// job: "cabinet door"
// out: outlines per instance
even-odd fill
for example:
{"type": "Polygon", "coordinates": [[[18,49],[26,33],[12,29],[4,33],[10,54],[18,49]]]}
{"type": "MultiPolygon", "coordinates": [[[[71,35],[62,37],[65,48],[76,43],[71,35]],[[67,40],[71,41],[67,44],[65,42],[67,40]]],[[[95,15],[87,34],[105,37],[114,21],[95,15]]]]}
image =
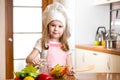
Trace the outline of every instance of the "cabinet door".
{"type": "Polygon", "coordinates": [[[93,51],[81,49],[76,49],[76,68],[83,68],[90,65],[94,65],[95,66],[93,70],[88,71],[84,71],[86,72],[101,73],[105,72],[116,73],[120,73],[120,56],[109,54],[106,53],[93,51]]]}
{"type": "Polygon", "coordinates": [[[120,2],[120,0],[94,0],[94,4],[97,5],[104,5],[117,2],[120,2]]]}
{"type": "MultiPolygon", "coordinates": [[[[75,59],[76,65],[76,69],[84,69],[91,65],[94,65],[94,57],[93,59],[94,55],[89,53],[89,51],[84,50],[80,49],[76,49],[76,59],[75,57],[76,61],[75,59]]],[[[85,70],[85,72],[89,72],[87,71],[85,70]]],[[[82,72],[84,72],[83,70],[82,72]]]]}
{"type": "Polygon", "coordinates": [[[120,56],[114,55],[110,55],[109,60],[110,70],[108,71],[115,73],[120,73],[120,56]]]}
{"type": "Polygon", "coordinates": [[[76,58],[75,62],[76,66],[77,69],[82,67],[82,66],[84,62],[84,51],[80,50],[81,49],[76,49],[76,50],[75,54],[76,52],[75,58],[76,56],[75,60],[76,58]]]}
{"type": "Polygon", "coordinates": [[[107,62],[109,55],[109,54],[102,53],[98,52],[91,52],[91,54],[95,54],[96,56],[94,58],[95,70],[94,68],[93,72],[97,72],[101,73],[104,72],[108,72],[108,68],[109,68],[107,65],[108,60],[107,62]]]}
{"type": "Polygon", "coordinates": [[[108,68],[107,64],[108,60],[107,62],[108,58],[108,55],[110,54],[106,54],[93,51],[81,49],[76,49],[76,68],[82,68],[86,67],[90,65],[94,65],[94,69],[93,70],[85,71],[86,72],[108,72],[108,68]]]}
{"type": "Polygon", "coordinates": [[[108,66],[107,65],[109,54],[102,53],[93,51],[88,51],[88,49],[85,53],[85,64],[90,65],[94,65],[94,69],[87,72],[99,72],[97,73],[104,72],[108,72],[108,66]]]}

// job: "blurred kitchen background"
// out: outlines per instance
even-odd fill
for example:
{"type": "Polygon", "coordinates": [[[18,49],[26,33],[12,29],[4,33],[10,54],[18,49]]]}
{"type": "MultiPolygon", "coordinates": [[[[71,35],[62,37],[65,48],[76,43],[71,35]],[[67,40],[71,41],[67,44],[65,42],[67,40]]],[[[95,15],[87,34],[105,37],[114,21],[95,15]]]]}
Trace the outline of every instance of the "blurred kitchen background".
{"type": "Polygon", "coordinates": [[[0,11],[1,9],[0,16],[0,56],[1,60],[0,61],[1,65],[0,70],[0,80],[4,78],[10,79],[9,78],[13,77],[12,71],[18,71],[25,67],[26,64],[25,59],[27,55],[31,52],[37,40],[41,37],[42,31],[42,10],[44,10],[45,6],[53,2],[57,1],[61,3],[67,8],[70,15],[72,37],[70,39],[72,45],[73,51],[72,57],[75,68],[82,68],[90,65],[94,65],[95,69],[88,71],[75,73],[78,80],[120,80],[120,52],[119,45],[114,48],[118,48],[116,49],[111,49],[109,46],[108,49],[104,46],[104,49],[101,49],[101,45],[97,47],[97,51],[93,46],[95,39],[97,29],[101,26],[105,26],[106,32],[110,31],[110,35],[116,36],[116,40],[120,40],[118,36],[120,36],[120,6],[120,0],[86,0],[88,1],[82,0],[0,0],[0,11]],[[87,47],[87,48],[80,45],[84,45],[91,46],[92,44],[92,47],[87,47]]]}

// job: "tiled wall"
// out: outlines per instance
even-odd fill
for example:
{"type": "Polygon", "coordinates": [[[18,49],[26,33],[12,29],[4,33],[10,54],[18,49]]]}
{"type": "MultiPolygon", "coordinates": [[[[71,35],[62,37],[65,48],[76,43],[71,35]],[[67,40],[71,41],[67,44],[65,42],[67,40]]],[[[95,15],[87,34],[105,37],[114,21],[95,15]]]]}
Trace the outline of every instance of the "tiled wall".
{"type": "MultiPolygon", "coordinates": [[[[111,4],[111,21],[113,21],[117,18],[118,19],[120,19],[120,1],[119,3],[115,3],[111,4]],[[118,10],[118,17],[116,14],[118,10]]],[[[111,26],[112,29],[114,26],[111,26]]]]}
{"type": "Polygon", "coordinates": [[[112,20],[116,18],[116,10],[119,10],[118,18],[120,18],[120,2],[118,3],[116,3],[112,4],[112,11],[113,9],[112,13],[111,17],[112,15],[112,20]]]}

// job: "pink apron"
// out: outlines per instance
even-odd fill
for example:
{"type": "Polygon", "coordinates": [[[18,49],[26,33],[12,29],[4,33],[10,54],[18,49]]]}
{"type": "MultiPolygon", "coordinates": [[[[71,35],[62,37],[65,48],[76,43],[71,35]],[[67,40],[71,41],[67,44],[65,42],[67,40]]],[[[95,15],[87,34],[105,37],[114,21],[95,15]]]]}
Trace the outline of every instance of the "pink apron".
{"type": "MultiPolygon", "coordinates": [[[[67,53],[61,49],[61,46],[63,46],[59,43],[54,42],[50,41],[48,41],[48,45],[49,47],[48,51],[47,62],[49,66],[49,70],[54,67],[54,66],[58,64],[62,66],[65,66],[66,64],[67,53]]],[[[44,73],[48,73],[48,69],[46,69],[47,67],[44,69],[44,73]]]]}

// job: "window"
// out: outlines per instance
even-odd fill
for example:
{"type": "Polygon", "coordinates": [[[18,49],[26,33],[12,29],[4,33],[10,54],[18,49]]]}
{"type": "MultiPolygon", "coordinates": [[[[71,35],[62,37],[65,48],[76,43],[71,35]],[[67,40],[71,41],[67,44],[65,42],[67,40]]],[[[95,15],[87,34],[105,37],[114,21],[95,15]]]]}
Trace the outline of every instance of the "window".
{"type": "Polygon", "coordinates": [[[42,4],[42,0],[13,0],[13,34],[14,44],[13,42],[14,49],[13,47],[14,51],[14,71],[16,71],[21,70],[24,66],[25,68],[26,63],[25,62],[25,58],[26,58],[29,53],[30,55],[30,53],[34,46],[37,40],[41,37],[42,29],[42,6],[41,8],[42,4]]]}

